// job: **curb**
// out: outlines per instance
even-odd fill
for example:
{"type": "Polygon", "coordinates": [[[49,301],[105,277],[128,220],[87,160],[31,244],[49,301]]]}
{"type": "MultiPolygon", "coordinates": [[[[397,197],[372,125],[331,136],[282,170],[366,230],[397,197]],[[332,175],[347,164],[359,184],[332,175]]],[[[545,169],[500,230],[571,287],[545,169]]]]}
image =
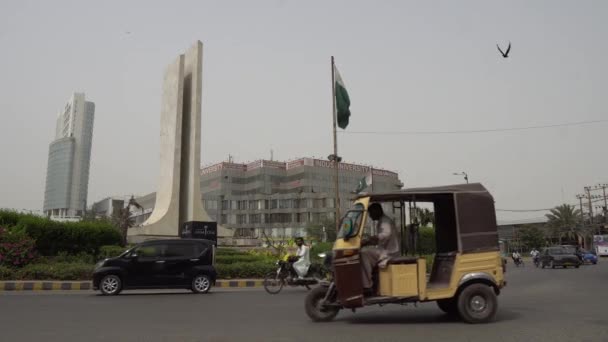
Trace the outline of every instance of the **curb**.
{"type": "MultiPolygon", "coordinates": [[[[0,281],[0,292],[7,291],[49,291],[58,290],[69,291],[92,290],[92,281],[0,281]]],[[[263,280],[217,280],[215,286],[218,288],[246,288],[263,287],[263,280]]]]}

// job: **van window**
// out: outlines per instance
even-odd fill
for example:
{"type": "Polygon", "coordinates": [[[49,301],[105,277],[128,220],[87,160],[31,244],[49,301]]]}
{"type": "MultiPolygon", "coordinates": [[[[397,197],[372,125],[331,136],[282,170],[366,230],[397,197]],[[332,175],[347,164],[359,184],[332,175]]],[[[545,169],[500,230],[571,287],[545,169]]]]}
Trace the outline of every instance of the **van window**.
{"type": "Polygon", "coordinates": [[[135,252],[140,258],[151,258],[160,257],[161,255],[161,250],[160,245],[144,245],[146,246],[141,246],[136,249],[135,252]]]}
{"type": "Polygon", "coordinates": [[[177,243],[173,244],[166,245],[166,250],[164,256],[168,258],[192,258],[197,257],[199,253],[198,249],[198,245],[193,243],[177,243]]]}

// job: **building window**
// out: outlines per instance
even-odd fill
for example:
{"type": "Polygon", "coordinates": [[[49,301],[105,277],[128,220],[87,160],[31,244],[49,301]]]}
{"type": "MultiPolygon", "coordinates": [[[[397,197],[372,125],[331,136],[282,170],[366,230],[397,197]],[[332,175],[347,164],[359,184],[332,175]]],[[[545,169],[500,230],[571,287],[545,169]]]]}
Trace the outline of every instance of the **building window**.
{"type": "Polygon", "coordinates": [[[239,224],[246,224],[247,222],[247,215],[243,214],[240,214],[236,215],[236,223],[239,224]]]}
{"type": "Polygon", "coordinates": [[[296,215],[296,219],[297,223],[307,223],[308,221],[308,213],[297,213],[296,215]]]}
{"type": "Polygon", "coordinates": [[[257,224],[261,223],[262,214],[250,214],[249,217],[249,223],[253,224],[257,224]]]}

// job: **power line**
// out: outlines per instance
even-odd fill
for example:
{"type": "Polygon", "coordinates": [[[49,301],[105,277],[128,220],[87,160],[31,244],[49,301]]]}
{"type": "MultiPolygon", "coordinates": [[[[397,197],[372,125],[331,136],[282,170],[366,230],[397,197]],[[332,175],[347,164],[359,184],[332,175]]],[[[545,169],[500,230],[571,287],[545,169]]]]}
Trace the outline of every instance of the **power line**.
{"type": "MultiPolygon", "coordinates": [[[[534,212],[549,211],[553,209],[555,209],[555,207],[551,208],[543,209],[495,209],[495,211],[508,212],[534,212]]],[[[592,200],[592,203],[603,202],[603,201],[602,197],[598,199],[592,200]]],[[[569,203],[571,204],[565,203],[566,204],[575,207],[579,206],[578,202],[577,204],[569,203]]]]}
{"type": "Polygon", "coordinates": [[[495,209],[496,211],[507,212],[532,212],[549,211],[553,209],[553,208],[549,209],[495,209]]]}
{"type": "Polygon", "coordinates": [[[596,124],[608,123],[608,119],[604,119],[602,120],[595,120],[565,123],[544,125],[528,126],[523,127],[501,128],[470,130],[439,131],[339,131],[343,134],[366,134],[389,135],[431,135],[454,134],[466,134],[485,133],[498,132],[517,131],[552,128],[565,127],[578,126],[596,124]]]}

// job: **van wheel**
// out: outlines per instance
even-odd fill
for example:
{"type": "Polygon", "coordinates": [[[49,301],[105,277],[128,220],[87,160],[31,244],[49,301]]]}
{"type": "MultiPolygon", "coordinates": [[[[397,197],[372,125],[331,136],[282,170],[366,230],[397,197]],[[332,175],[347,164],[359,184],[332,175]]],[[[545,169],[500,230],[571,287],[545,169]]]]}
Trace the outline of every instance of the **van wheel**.
{"type": "Polygon", "coordinates": [[[104,295],[117,295],[121,292],[122,288],[122,283],[120,277],[114,274],[110,274],[103,277],[100,283],[100,292],[104,295]]]}
{"type": "Polygon", "coordinates": [[[436,302],[438,307],[445,313],[449,315],[454,315],[458,314],[458,311],[457,300],[453,298],[448,298],[450,299],[441,299],[436,302]]]}
{"type": "Polygon", "coordinates": [[[192,282],[191,290],[195,293],[208,293],[211,287],[211,280],[208,275],[200,274],[196,276],[195,276],[192,282]]]}
{"type": "Polygon", "coordinates": [[[490,286],[483,284],[471,284],[462,290],[457,300],[458,311],[462,319],[467,323],[475,324],[476,323],[486,323],[492,320],[495,316],[497,309],[497,300],[495,292],[490,286]]]}

